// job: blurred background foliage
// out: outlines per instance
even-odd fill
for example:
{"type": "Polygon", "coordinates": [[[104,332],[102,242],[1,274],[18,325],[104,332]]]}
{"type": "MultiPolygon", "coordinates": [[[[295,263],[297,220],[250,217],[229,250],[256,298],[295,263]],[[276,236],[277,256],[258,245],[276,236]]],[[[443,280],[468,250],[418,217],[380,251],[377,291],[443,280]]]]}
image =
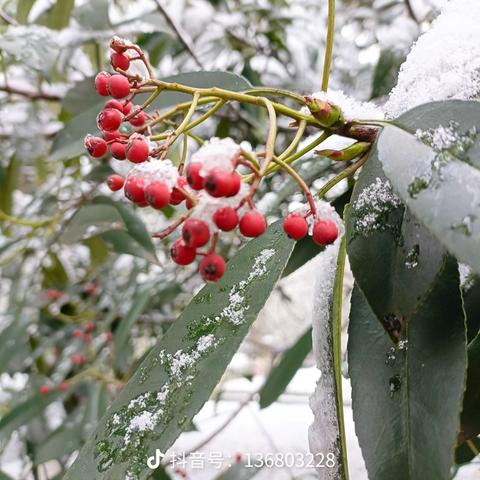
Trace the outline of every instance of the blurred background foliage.
{"type": "MultiPolygon", "coordinates": [[[[118,196],[112,196],[103,182],[113,168],[122,167],[82,155],[82,138],[92,128],[99,101],[92,90],[92,76],[99,70],[109,70],[108,40],[114,33],[136,42],[147,52],[160,77],[201,70],[228,71],[244,77],[251,84],[283,87],[307,93],[319,90],[326,22],[326,1],[300,0],[111,0],[1,0],[0,5],[0,269],[0,453],[14,439],[20,446],[22,478],[37,478],[40,465],[54,459],[60,477],[71,460],[70,454],[79,448],[112,399],[156,340],[160,338],[201,285],[193,269],[178,269],[168,262],[165,245],[151,241],[147,232],[167,223],[173,212],[135,211],[118,196]],[[39,387],[47,385],[56,393],[45,398],[39,395],[39,387]],[[69,390],[58,388],[65,381],[69,390]]],[[[396,80],[398,69],[413,42],[439,12],[434,0],[338,0],[337,27],[331,85],[359,99],[382,103],[396,80]]],[[[265,138],[264,113],[250,107],[226,108],[195,132],[201,137],[228,136],[255,146],[265,138]]],[[[287,178],[279,175],[267,181],[260,192],[262,209],[274,219],[301,198],[287,178]]],[[[285,370],[275,375],[262,399],[264,406],[277,398],[311,348],[302,335],[284,360],[285,370]]],[[[303,157],[296,164],[309,182],[317,188],[333,175],[335,167],[326,162],[303,157]]],[[[290,273],[318,252],[304,242],[287,269],[290,273]]],[[[279,142],[285,143],[292,137],[287,124],[281,124],[279,142]]],[[[221,248],[235,252],[240,240],[230,237],[221,248]]],[[[270,363],[279,355],[278,349],[265,342],[270,363]]],[[[349,188],[344,186],[333,194],[337,197],[349,188]]],[[[339,211],[346,198],[339,196],[339,211]]]]}

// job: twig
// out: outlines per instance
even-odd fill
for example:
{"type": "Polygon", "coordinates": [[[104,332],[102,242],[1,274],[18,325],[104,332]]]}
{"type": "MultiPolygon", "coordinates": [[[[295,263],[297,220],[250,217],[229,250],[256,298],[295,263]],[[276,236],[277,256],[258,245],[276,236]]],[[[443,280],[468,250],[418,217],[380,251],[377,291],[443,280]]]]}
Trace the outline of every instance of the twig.
{"type": "Polygon", "coordinates": [[[17,26],[18,24],[18,22],[13,18],[2,10],[0,8],[0,18],[4,21],[9,25],[17,26]]]}
{"type": "Polygon", "coordinates": [[[177,26],[174,20],[163,6],[160,0],[154,0],[156,4],[159,11],[162,15],[168,24],[172,29],[181,43],[192,58],[200,69],[205,69],[202,63],[199,59],[194,51],[190,41],[186,36],[179,26],[177,26]]]}
{"type": "Polygon", "coordinates": [[[59,101],[63,98],[58,95],[53,94],[49,94],[42,92],[33,92],[21,89],[7,85],[0,85],[0,90],[10,94],[18,95],[22,96],[31,100],[40,100],[59,101]]]}
{"type": "Polygon", "coordinates": [[[420,22],[413,9],[413,7],[411,3],[411,0],[405,0],[405,5],[409,15],[418,25],[420,22]]]}
{"type": "Polygon", "coordinates": [[[335,30],[335,0],[328,0],[328,24],[325,52],[322,81],[322,91],[326,92],[328,88],[329,78],[330,74],[333,51],[334,36],[335,30]]]}

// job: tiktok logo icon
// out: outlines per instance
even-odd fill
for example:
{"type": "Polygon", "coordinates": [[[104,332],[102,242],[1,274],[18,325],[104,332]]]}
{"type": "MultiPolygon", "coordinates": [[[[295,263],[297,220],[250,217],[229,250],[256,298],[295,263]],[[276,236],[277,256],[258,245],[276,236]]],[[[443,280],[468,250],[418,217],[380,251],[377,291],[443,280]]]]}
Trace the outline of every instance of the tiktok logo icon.
{"type": "Polygon", "coordinates": [[[154,470],[161,466],[161,460],[164,458],[165,454],[163,453],[158,449],[156,449],[155,454],[151,456],[147,459],[147,465],[149,469],[154,470]]]}

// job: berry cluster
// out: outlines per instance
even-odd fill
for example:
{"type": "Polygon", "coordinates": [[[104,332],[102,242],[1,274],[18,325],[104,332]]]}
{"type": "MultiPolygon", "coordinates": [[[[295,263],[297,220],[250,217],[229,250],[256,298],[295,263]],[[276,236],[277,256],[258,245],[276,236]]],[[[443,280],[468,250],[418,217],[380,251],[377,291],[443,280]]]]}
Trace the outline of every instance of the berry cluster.
{"type": "MultiPolygon", "coordinates": [[[[115,159],[132,163],[126,176],[115,174],[108,177],[107,184],[112,191],[123,190],[125,197],[139,207],[163,208],[168,205],[177,206],[184,203],[186,211],[172,225],[161,232],[152,235],[157,238],[164,238],[181,226],[181,237],[172,243],[170,250],[172,260],[179,265],[189,265],[200,256],[199,271],[204,281],[218,281],[226,270],[225,260],[215,251],[220,232],[230,232],[238,228],[241,234],[249,238],[258,237],[265,232],[267,225],[265,217],[255,208],[253,198],[264,172],[251,163],[248,154],[230,138],[220,139],[214,138],[207,142],[191,156],[185,167],[182,162],[177,168],[167,157],[169,146],[176,140],[177,132],[167,135],[153,135],[152,131],[159,123],[160,113],[146,113],[147,102],[138,107],[132,103],[137,94],[152,90],[151,84],[138,75],[128,73],[133,61],[142,61],[151,76],[152,70],[139,47],[114,36],[111,42],[111,63],[116,73],[100,72],[95,79],[95,87],[100,96],[110,96],[97,118],[97,125],[102,134],[96,136],[88,135],[85,139],[85,148],[93,158],[102,158],[108,153],[115,159]]],[[[338,226],[333,220],[317,218],[314,204],[310,201],[310,210],[304,214],[292,213],[284,219],[284,229],[289,237],[298,240],[306,236],[310,229],[314,241],[322,246],[331,243],[338,237],[338,226]],[[309,227],[309,217],[313,218],[313,227],[309,227]]]]}

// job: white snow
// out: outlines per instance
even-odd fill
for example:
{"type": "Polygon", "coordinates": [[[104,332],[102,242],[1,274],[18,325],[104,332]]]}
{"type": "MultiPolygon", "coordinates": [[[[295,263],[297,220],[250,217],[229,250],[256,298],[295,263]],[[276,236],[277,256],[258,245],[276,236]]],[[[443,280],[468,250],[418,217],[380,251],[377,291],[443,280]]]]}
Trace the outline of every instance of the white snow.
{"type": "Polygon", "coordinates": [[[234,166],[233,162],[241,151],[241,147],[231,138],[224,138],[222,139],[214,137],[208,141],[198,150],[191,157],[190,163],[194,163],[197,162],[203,165],[200,171],[201,175],[207,175],[212,168],[221,168],[229,171],[233,170],[234,166]]]}
{"type": "Polygon", "coordinates": [[[479,26],[480,12],[480,2],[476,0],[452,0],[445,5],[442,12],[428,32],[421,36],[413,47],[400,71],[397,85],[392,91],[385,108],[388,117],[393,118],[418,105],[434,101],[453,99],[468,100],[479,96],[480,90],[480,57],[478,53],[478,46],[480,42],[480,30],[479,26]]]}
{"type": "Polygon", "coordinates": [[[154,181],[163,181],[169,188],[173,188],[175,186],[178,176],[178,171],[171,161],[167,159],[164,160],[152,159],[151,160],[137,165],[130,170],[128,176],[133,175],[144,179],[146,184],[147,185],[154,181]]]}

